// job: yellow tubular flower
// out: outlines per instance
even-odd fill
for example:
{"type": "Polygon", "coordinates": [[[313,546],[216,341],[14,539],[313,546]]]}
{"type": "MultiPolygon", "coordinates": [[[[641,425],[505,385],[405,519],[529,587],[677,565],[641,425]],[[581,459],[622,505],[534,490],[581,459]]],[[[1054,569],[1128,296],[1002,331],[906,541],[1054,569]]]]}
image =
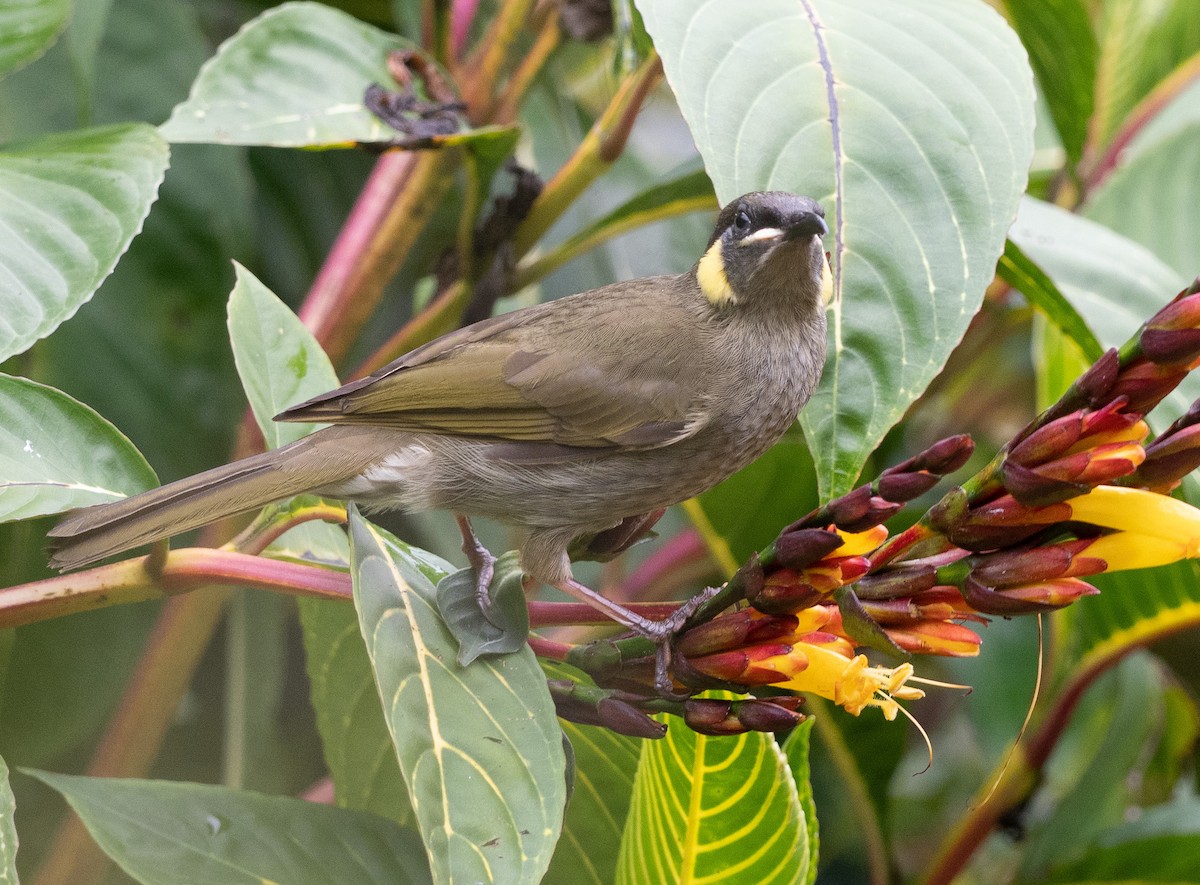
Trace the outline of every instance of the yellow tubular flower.
{"type": "MultiPolygon", "coordinates": [[[[1069,500],[1073,519],[1133,534],[1173,543],[1181,551],[1172,560],[1200,556],[1200,510],[1179,500],[1145,490],[1101,485],[1086,494],[1069,500]]],[[[1088,556],[1098,556],[1094,546],[1088,550],[1088,556]]],[[[1114,551],[1113,567],[1118,567],[1119,562],[1114,551]]],[[[1163,564],[1160,560],[1152,564],[1163,564]]]]}
{"type": "Polygon", "coordinates": [[[1188,543],[1131,532],[1119,532],[1097,538],[1085,551],[1083,555],[1105,560],[1108,572],[1151,568],[1176,562],[1189,557],[1188,543]]]}

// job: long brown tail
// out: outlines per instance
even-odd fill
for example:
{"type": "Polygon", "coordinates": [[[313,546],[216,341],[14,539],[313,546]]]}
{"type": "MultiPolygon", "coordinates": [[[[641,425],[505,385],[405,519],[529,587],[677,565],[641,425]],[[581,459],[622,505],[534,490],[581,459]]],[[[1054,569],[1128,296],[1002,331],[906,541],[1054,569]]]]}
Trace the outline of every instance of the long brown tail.
{"type": "Polygon", "coordinates": [[[76,569],[116,553],[147,544],[302,493],[345,482],[379,459],[387,448],[378,429],[333,427],[313,434],[287,446],[192,476],[123,500],[89,507],[68,515],[48,533],[52,549],[51,566],[63,570],[76,569]]]}

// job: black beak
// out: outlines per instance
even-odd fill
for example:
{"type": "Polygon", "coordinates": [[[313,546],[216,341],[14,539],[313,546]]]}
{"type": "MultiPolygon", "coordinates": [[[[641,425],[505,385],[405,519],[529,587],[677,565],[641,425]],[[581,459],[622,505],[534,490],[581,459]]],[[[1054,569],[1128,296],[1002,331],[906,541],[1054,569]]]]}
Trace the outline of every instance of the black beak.
{"type": "Polygon", "coordinates": [[[806,211],[792,218],[787,225],[784,235],[785,241],[812,235],[823,236],[829,231],[824,219],[814,212],[806,211]]]}

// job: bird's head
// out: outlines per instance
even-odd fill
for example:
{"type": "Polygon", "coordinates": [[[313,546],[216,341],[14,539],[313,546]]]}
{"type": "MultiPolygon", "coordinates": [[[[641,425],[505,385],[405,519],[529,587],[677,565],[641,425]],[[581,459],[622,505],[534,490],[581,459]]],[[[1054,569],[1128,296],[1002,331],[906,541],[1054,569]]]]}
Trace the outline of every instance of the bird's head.
{"type": "Polygon", "coordinates": [[[758,299],[759,294],[798,291],[816,297],[821,291],[826,265],[824,247],[820,238],[828,231],[822,207],[812,198],[774,191],[750,193],[728,203],[720,213],[707,249],[695,269],[697,280],[705,297],[714,307],[721,308],[758,299]]]}

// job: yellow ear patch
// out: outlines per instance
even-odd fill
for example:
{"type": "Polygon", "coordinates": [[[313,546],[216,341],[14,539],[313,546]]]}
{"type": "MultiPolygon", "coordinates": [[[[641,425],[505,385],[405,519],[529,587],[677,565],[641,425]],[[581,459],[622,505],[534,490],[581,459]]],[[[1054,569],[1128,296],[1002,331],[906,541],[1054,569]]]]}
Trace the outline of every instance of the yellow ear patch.
{"type": "Polygon", "coordinates": [[[829,253],[825,253],[823,264],[821,287],[822,304],[827,307],[832,301],[834,296],[834,282],[832,272],[829,261],[829,253]]]}
{"type": "Polygon", "coordinates": [[[697,277],[702,293],[712,305],[719,308],[736,303],[737,297],[729,283],[725,272],[722,250],[722,242],[718,239],[709,248],[701,259],[697,269],[697,277]]]}

